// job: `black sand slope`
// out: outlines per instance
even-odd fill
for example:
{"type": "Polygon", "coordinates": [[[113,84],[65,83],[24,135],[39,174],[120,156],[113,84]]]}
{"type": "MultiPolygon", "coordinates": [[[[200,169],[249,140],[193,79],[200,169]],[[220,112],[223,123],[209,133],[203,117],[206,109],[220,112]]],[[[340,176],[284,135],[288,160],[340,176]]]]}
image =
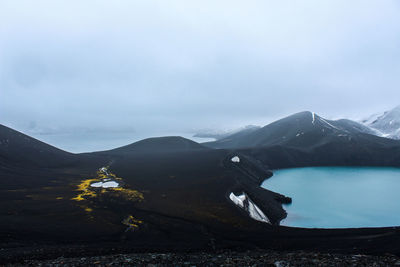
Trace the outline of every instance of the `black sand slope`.
{"type": "Polygon", "coordinates": [[[2,125],[0,125],[0,163],[3,165],[8,164],[17,165],[19,164],[25,167],[29,166],[44,167],[58,167],[61,165],[66,165],[70,163],[74,160],[74,156],[72,154],[49,145],[12,129],[2,125]]]}
{"type": "MultiPolygon", "coordinates": [[[[369,134],[353,133],[346,138],[337,135],[331,139],[326,136],[317,140],[316,144],[308,146],[308,137],[304,136],[304,146],[296,142],[297,128],[285,144],[235,149],[210,149],[181,137],[151,138],[114,150],[93,153],[73,154],[59,150],[5,127],[1,131],[0,139],[16,140],[1,150],[0,175],[0,245],[4,253],[0,254],[0,263],[23,257],[44,257],[64,255],[68,251],[72,256],[84,253],[109,253],[113,251],[186,250],[212,250],[222,248],[254,248],[319,250],[340,252],[391,253],[400,253],[400,228],[346,229],[307,229],[283,227],[277,225],[287,215],[280,204],[289,202],[290,198],[258,187],[263,180],[271,176],[270,168],[279,168],[310,165],[361,164],[390,165],[399,164],[399,145],[380,138],[372,139],[369,134]],[[254,220],[248,212],[231,201],[232,194],[243,197],[244,208],[254,203],[269,221],[254,220]],[[37,252],[36,248],[41,248],[42,253],[37,252]]],[[[312,114],[303,114],[295,118],[311,120],[312,114]]],[[[279,140],[278,135],[269,134],[269,139],[279,140]]],[[[253,140],[256,145],[264,139],[260,137],[253,140]]],[[[289,130],[293,122],[285,122],[289,130]]]]}

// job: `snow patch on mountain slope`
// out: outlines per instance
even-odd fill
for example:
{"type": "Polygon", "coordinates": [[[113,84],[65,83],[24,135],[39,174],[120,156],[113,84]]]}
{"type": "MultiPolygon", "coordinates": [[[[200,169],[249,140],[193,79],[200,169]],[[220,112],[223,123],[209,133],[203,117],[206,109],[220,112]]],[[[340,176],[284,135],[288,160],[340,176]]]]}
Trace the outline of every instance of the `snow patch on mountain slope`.
{"type": "Polygon", "coordinates": [[[239,163],[240,162],[240,158],[237,156],[235,156],[231,158],[231,161],[235,163],[239,163]]]}
{"type": "Polygon", "coordinates": [[[328,125],[328,126],[337,130],[342,130],[337,127],[328,122],[324,119],[320,117],[319,120],[328,125]]]}
{"type": "Polygon", "coordinates": [[[247,194],[243,193],[239,195],[235,195],[232,191],[229,196],[232,202],[241,208],[245,210],[252,219],[262,222],[269,223],[270,225],[270,222],[268,218],[259,208],[247,195],[247,194]]]}
{"type": "Polygon", "coordinates": [[[373,129],[377,132],[377,135],[388,138],[395,139],[400,139],[400,106],[398,106],[393,109],[385,112],[382,114],[376,114],[372,115],[365,119],[361,120],[363,124],[373,129]]]}

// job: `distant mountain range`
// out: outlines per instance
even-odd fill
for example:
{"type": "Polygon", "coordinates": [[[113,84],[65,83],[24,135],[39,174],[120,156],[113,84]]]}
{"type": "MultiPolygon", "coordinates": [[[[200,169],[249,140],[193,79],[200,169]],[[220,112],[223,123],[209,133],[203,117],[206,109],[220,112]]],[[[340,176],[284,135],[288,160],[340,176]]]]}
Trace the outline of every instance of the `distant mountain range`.
{"type": "Polygon", "coordinates": [[[212,148],[238,148],[261,147],[276,145],[283,145],[293,147],[310,147],[337,140],[345,140],[350,141],[360,134],[365,134],[374,135],[375,133],[372,129],[360,123],[353,121],[344,119],[334,121],[325,119],[314,113],[310,112],[300,112],[269,124],[261,128],[250,131],[241,131],[215,141],[202,144],[212,148]]]}
{"type": "Polygon", "coordinates": [[[219,133],[211,131],[196,134],[194,137],[215,138],[215,141],[203,143],[204,145],[214,148],[237,148],[261,146],[276,145],[281,144],[296,145],[296,143],[303,145],[307,142],[304,138],[313,136],[317,139],[310,139],[311,145],[316,145],[323,137],[332,134],[338,137],[346,137],[351,138],[351,135],[363,133],[393,139],[400,139],[400,105],[392,110],[379,114],[372,115],[363,120],[357,121],[347,119],[333,120],[325,119],[312,112],[301,112],[276,121],[263,127],[250,125],[230,132],[219,133]],[[291,140],[295,137],[300,137],[293,140],[291,140]]]}

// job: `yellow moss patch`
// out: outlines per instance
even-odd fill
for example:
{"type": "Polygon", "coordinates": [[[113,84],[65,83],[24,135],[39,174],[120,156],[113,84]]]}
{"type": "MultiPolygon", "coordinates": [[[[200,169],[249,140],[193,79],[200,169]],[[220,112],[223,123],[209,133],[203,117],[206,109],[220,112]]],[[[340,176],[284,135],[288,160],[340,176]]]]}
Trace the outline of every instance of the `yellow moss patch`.
{"type": "Polygon", "coordinates": [[[104,171],[103,168],[102,168],[97,171],[97,178],[102,179],[106,179],[106,178],[122,180],[122,178],[117,177],[115,174],[108,170],[108,165],[107,167],[103,167],[106,169],[104,171]]]}
{"type": "Polygon", "coordinates": [[[135,201],[140,201],[144,200],[144,196],[143,195],[140,191],[136,190],[119,187],[115,187],[117,188],[110,188],[111,191],[113,191],[118,195],[128,200],[135,201]]]}
{"type": "Polygon", "coordinates": [[[87,212],[91,212],[94,210],[88,207],[85,207],[84,211],[85,210],[87,212]]]}
{"type": "Polygon", "coordinates": [[[131,215],[130,215],[122,221],[123,224],[131,228],[138,228],[140,224],[141,224],[144,222],[135,218],[131,215]]]}
{"type": "Polygon", "coordinates": [[[109,177],[117,179],[122,179],[120,178],[118,178],[116,175],[111,172],[107,173],[109,174],[109,177]]]}
{"type": "Polygon", "coordinates": [[[71,199],[71,200],[80,201],[86,200],[86,197],[95,197],[96,195],[96,193],[92,191],[87,191],[77,195],[76,197],[72,198],[71,199]]]}
{"type": "Polygon", "coordinates": [[[106,179],[108,176],[106,174],[102,173],[99,173],[98,171],[97,176],[99,179],[106,179]]]}
{"type": "Polygon", "coordinates": [[[122,180],[122,178],[119,178],[114,174],[108,170],[108,166],[97,170],[97,177],[95,178],[82,180],[77,186],[76,191],[81,191],[78,195],[70,199],[72,200],[79,201],[87,200],[88,198],[95,197],[99,194],[112,193],[116,195],[117,197],[121,197],[127,200],[134,201],[140,201],[144,199],[144,197],[142,193],[136,190],[129,189],[120,187],[106,188],[99,189],[99,188],[94,189],[91,186],[92,183],[97,182],[104,181],[104,179],[118,180],[122,180]]]}
{"type": "Polygon", "coordinates": [[[89,189],[90,184],[94,182],[100,180],[97,178],[93,178],[95,179],[90,179],[82,180],[80,184],[77,185],[78,188],[77,191],[85,191],[89,189]]]}
{"type": "Polygon", "coordinates": [[[82,180],[80,184],[77,185],[77,187],[76,191],[80,191],[82,192],[75,197],[70,200],[80,201],[85,200],[85,197],[95,197],[96,195],[96,193],[90,189],[90,184],[94,182],[100,180],[97,178],[93,179],[90,179],[82,180]]]}

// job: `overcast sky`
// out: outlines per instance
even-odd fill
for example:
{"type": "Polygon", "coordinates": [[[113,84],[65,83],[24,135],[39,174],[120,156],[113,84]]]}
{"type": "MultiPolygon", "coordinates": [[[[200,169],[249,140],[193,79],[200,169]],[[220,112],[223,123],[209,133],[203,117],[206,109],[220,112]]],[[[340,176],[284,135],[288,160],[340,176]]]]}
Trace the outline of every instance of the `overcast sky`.
{"type": "Polygon", "coordinates": [[[356,118],[400,105],[400,1],[372,0],[255,1],[213,0],[190,1],[112,0],[61,1],[1,0],[0,5],[0,123],[25,131],[40,129],[53,129],[64,131],[83,129],[102,132],[134,131],[141,134],[165,132],[188,132],[200,129],[227,129],[249,124],[263,124],[298,111],[310,110],[328,118],[349,117],[356,118]]]}

